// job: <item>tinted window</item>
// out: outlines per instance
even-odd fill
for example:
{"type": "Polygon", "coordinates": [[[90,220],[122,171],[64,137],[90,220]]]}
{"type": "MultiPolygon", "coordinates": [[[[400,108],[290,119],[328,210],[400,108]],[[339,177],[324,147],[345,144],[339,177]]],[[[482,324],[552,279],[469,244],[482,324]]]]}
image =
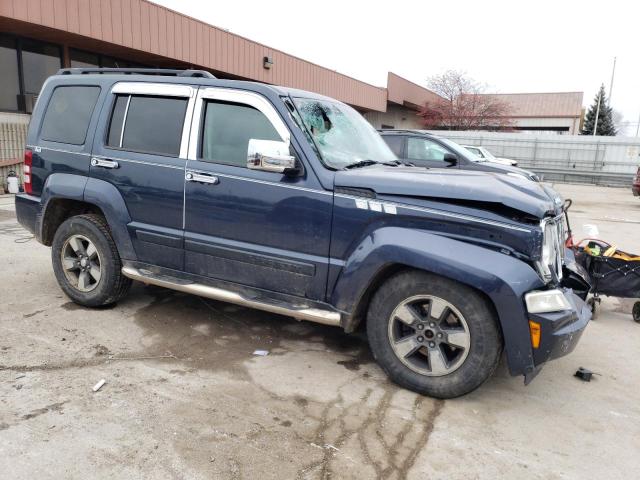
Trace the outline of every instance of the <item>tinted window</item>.
{"type": "Polygon", "coordinates": [[[217,102],[207,102],[206,106],[202,142],[202,160],[246,167],[248,145],[249,139],[255,139],[281,141],[282,139],[271,123],[261,111],[247,105],[217,102]]]}
{"type": "Polygon", "coordinates": [[[112,115],[108,137],[108,145],[114,147],[120,147],[127,150],[173,156],[179,156],[184,119],[188,100],[184,98],[148,96],[125,96],[117,97],[112,115]],[[120,144],[120,135],[124,118],[124,131],[120,144]],[[125,104],[130,97],[128,109],[125,104]],[[124,114],[126,109],[126,119],[124,114]]]}
{"type": "Polygon", "coordinates": [[[50,76],[56,73],[61,67],[61,63],[60,48],[54,45],[46,44],[38,42],[23,40],[22,54],[25,94],[39,94],[44,81],[50,76]]]}
{"type": "Polygon", "coordinates": [[[20,95],[18,69],[18,58],[15,46],[15,42],[12,38],[0,36],[0,110],[18,110],[18,95],[20,95]]]}
{"type": "Polygon", "coordinates": [[[409,159],[428,161],[440,161],[444,162],[444,155],[450,152],[435,142],[430,140],[421,138],[409,137],[407,145],[407,155],[409,159]]]}
{"type": "Polygon", "coordinates": [[[93,110],[100,92],[100,88],[96,86],[62,86],[54,89],[43,120],[41,134],[42,139],[56,142],[79,145],[85,142],[86,134],[93,110]]]}
{"type": "Polygon", "coordinates": [[[383,138],[387,144],[396,156],[401,157],[403,148],[404,138],[400,136],[383,136],[383,138]]]}

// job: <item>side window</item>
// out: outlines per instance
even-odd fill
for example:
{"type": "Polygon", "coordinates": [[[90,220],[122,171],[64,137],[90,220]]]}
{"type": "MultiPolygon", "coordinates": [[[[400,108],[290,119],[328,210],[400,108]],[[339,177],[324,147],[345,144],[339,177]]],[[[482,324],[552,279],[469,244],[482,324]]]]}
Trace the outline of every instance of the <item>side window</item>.
{"type": "Polygon", "coordinates": [[[477,148],[469,147],[468,150],[472,151],[470,152],[481,158],[484,158],[484,156],[481,150],[477,148]]]}
{"type": "Polygon", "coordinates": [[[401,157],[403,148],[404,137],[398,136],[383,136],[383,138],[389,147],[397,157],[401,157]]]}
{"type": "Polygon", "coordinates": [[[407,146],[408,154],[408,159],[428,161],[440,161],[444,162],[444,154],[450,153],[445,148],[430,140],[421,138],[409,137],[407,146]]]}
{"type": "Polygon", "coordinates": [[[107,138],[107,146],[136,152],[157,154],[169,156],[178,156],[180,152],[181,141],[186,110],[188,102],[188,98],[133,95],[118,95],[113,108],[107,138]]]}
{"type": "Polygon", "coordinates": [[[281,137],[266,116],[257,109],[250,105],[217,101],[207,101],[205,105],[204,121],[201,136],[201,144],[200,159],[204,161],[246,167],[248,144],[250,139],[282,141],[281,137]]]}
{"type": "Polygon", "coordinates": [[[86,136],[91,117],[100,92],[100,87],[94,86],[59,86],[54,89],[43,119],[40,137],[44,140],[68,144],[81,145],[85,143],[86,136]]]}

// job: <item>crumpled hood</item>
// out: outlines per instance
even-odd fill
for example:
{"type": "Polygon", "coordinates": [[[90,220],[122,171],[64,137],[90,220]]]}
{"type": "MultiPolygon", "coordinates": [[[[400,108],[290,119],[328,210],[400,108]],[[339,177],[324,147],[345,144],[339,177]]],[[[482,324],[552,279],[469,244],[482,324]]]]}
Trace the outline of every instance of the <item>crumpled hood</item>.
{"type": "Polygon", "coordinates": [[[436,198],[498,203],[542,219],[546,215],[560,212],[562,205],[562,198],[551,189],[537,182],[530,181],[519,175],[514,175],[475,171],[447,169],[427,169],[412,167],[389,167],[376,165],[357,169],[336,171],[334,186],[370,189],[381,195],[392,195],[431,198],[436,198]]]}

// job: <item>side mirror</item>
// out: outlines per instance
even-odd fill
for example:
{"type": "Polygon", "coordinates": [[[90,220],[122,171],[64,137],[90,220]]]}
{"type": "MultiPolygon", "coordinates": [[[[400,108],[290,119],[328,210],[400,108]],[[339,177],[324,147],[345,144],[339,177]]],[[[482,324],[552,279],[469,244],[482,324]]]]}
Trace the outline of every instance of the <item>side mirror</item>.
{"type": "Polygon", "coordinates": [[[457,165],[458,163],[458,159],[457,155],[450,153],[445,153],[443,158],[444,162],[448,163],[448,167],[452,167],[457,165]]]}
{"type": "Polygon", "coordinates": [[[290,155],[289,146],[289,142],[253,139],[250,139],[248,144],[247,161],[247,167],[251,169],[279,173],[285,173],[297,170],[295,157],[290,155]]]}

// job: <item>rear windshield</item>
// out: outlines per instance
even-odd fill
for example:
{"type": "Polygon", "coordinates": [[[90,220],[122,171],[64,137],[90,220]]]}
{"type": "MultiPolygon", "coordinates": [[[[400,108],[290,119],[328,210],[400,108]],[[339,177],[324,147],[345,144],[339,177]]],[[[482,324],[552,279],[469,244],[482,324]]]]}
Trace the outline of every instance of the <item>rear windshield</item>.
{"type": "Polygon", "coordinates": [[[68,144],[81,145],[85,143],[89,123],[100,92],[100,86],[59,86],[54,89],[43,119],[41,134],[42,140],[68,144]]]}

